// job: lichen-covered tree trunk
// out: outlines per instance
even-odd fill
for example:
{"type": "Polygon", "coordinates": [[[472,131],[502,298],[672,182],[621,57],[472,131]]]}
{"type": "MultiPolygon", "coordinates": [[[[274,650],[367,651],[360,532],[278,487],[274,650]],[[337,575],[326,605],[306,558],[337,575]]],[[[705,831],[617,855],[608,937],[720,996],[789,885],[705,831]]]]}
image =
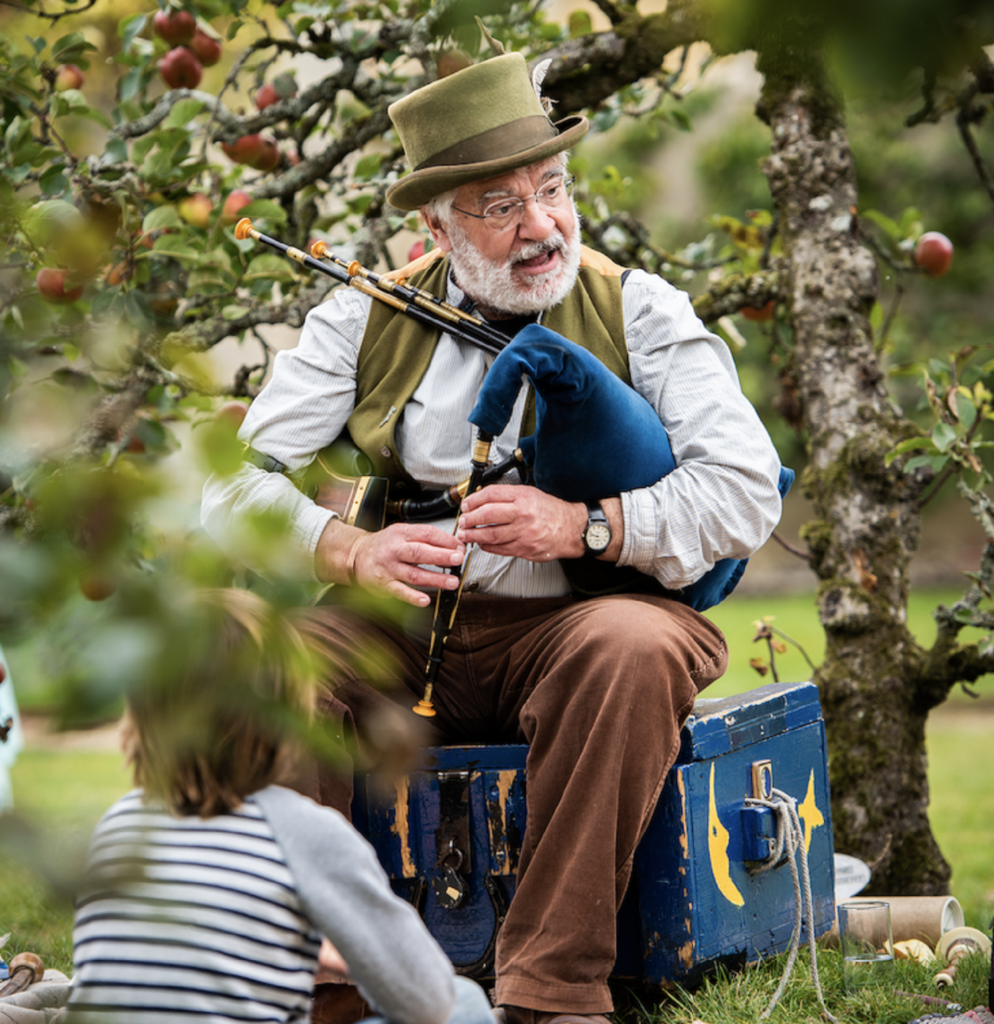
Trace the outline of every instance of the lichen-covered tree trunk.
{"type": "Polygon", "coordinates": [[[803,531],[818,583],[817,603],[826,638],[826,655],[817,676],[828,730],[836,849],[862,858],[873,867],[872,892],[895,894],[948,892],[949,868],[930,832],[924,732],[929,705],[918,693],[922,654],[906,627],[909,564],[919,538],[918,484],[896,467],[885,468],[885,454],[913,430],[887,398],[868,316],[878,293],[875,260],[859,239],[855,166],[847,140],[842,109],[814,54],[806,53],[801,62],[779,62],[765,55],[759,64],[766,81],[759,111],[772,129],[772,153],[764,167],[776,205],[785,257],[785,294],[795,342],[793,374],[809,439],[810,464],[800,483],[817,516],[803,531]]]}

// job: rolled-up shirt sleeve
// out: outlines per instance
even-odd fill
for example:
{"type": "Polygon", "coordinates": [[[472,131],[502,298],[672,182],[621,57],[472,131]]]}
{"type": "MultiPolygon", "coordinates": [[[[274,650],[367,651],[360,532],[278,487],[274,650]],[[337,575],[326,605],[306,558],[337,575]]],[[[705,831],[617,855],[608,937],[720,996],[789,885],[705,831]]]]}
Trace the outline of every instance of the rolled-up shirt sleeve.
{"type": "Polygon", "coordinates": [[[659,278],[637,271],[624,284],[625,324],[633,386],[654,406],[668,434],[677,468],[653,486],[622,494],[625,538],[618,564],[632,566],[658,579],[665,586],[673,590],[693,583],[723,558],[748,558],[769,538],[781,515],[781,501],[777,487],[780,463],[771,439],[751,403],[742,394],[732,356],[724,342],[706,329],[693,310],[688,296],[659,278]]]}
{"type": "MultiPolygon", "coordinates": [[[[260,453],[281,462],[291,473],[308,465],[319,451],[339,437],[354,406],[357,360],[371,300],[352,289],[342,289],[308,314],[298,346],[277,353],[272,379],[253,402],[238,433],[241,440],[260,453]]],[[[231,476],[212,475],[205,483],[201,504],[201,521],[206,531],[227,551],[258,570],[315,579],[314,556],[319,537],[333,513],[317,505],[298,490],[286,475],[268,472],[247,463],[231,476]],[[251,543],[246,543],[246,524],[259,515],[280,515],[288,525],[287,544],[279,567],[253,556],[251,543]]]]}

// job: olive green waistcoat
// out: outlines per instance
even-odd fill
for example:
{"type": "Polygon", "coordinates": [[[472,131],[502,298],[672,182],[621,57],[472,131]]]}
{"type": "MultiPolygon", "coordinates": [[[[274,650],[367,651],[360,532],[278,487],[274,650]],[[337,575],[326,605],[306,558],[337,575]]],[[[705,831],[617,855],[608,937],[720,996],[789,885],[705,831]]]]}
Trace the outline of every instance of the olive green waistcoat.
{"type": "MultiPolygon", "coordinates": [[[[396,451],[395,428],[402,411],[420,383],[430,363],[440,332],[382,302],[374,300],[358,359],[356,403],[347,425],[352,441],[370,458],[373,474],[410,486],[414,483],[401,464],[396,451]]],[[[542,316],[543,325],[589,350],[626,383],[630,383],[627,348],[625,343],[621,290],[622,269],[594,251],[584,249],[577,283],[565,300],[542,316]]],[[[449,264],[447,259],[420,260],[409,277],[404,270],[395,275],[434,295],[445,296],[449,264]]],[[[534,395],[529,395],[521,434],[526,437],[535,430],[534,395]]]]}

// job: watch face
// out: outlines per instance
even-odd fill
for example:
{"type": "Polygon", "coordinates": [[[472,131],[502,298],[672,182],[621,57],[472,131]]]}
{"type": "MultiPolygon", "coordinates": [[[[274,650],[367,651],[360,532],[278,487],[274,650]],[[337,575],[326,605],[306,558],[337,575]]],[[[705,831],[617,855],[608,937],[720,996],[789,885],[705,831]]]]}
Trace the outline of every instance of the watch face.
{"type": "Polygon", "coordinates": [[[598,552],[604,551],[609,545],[611,538],[611,530],[607,524],[599,522],[594,522],[589,525],[585,534],[585,541],[588,547],[598,552]]]}

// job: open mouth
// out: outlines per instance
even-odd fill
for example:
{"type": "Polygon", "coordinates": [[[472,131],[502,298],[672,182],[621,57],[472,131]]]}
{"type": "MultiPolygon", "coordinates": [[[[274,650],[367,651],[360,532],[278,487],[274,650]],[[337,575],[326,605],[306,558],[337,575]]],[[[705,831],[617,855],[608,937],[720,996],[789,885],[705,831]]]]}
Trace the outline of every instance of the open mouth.
{"type": "Polygon", "coordinates": [[[514,265],[515,269],[522,269],[531,272],[541,272],[551,269],[558,262],[559,252],[558,248],[553,248],[544,250],[533,256],[517,260],[514,265]]]}

